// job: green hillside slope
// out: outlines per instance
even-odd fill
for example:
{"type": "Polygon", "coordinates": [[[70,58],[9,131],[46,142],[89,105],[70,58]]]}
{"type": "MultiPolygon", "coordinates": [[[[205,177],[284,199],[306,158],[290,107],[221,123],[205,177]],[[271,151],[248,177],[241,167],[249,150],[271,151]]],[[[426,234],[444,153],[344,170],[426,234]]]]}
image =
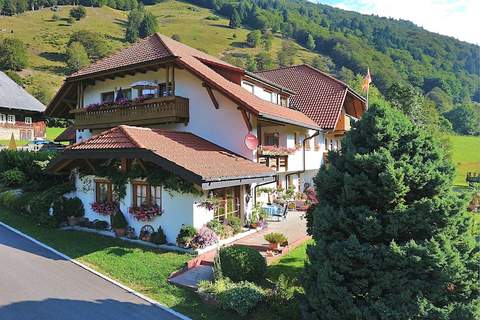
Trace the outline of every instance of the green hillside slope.
{"type": "MultiPolygon", "coordinates": [[[[124,27],[127,17],[127,12],[112,9],[108,7],[94,8],[87,8],[87,17],[70,25],[67,20],[71,6],[60,6],[59,11],[54,12],[48,8],[35,11],[31,11],[12,17],[0,16],[0,39],[12,36],[20,39],[27,45],[30,65],[19,74],[26,80],[26,89],[33,93],[39,86],[48,91],[50,98],[58,88],[67,73],[65,59],[65,49],[70,35],[74,32],[80,30],[90,30],[105,34],[113,51],[129,44],[124,41],[124,27]],[[55,13],[61,18],[55,21],[52,17],[55,13]]],[[[260,52],[262,48],[250,48],[245,46],[246,35],[249,31],[241,28],[235,29],[228,28],[228,19],[208,20],[214,15],[210,10],[182,2],[169,0],[146,8],[160,18],[159,32],[169,36],[176,34],[180,36],[182,42],[216,56],[222,57],[227,54],[241,55],[247,53],[252,55],[260,52]]],[[[296,44],[299,49],[294,62],[299,63],[305,61],[309,62],[317,55],[296,44]]],[[[276,36],[273,40],[271,53],[274,57],[284,41],[289,41],[276,36]]]]}
{"type": "Polygon", "coordinates": [[[480,137],[464,136],[449,136],[451,147],[452,157],[452,161],[457,169],[455,181],[455,185],[467,185],[465,180],[467,172],[480,172],[480,137]]]}

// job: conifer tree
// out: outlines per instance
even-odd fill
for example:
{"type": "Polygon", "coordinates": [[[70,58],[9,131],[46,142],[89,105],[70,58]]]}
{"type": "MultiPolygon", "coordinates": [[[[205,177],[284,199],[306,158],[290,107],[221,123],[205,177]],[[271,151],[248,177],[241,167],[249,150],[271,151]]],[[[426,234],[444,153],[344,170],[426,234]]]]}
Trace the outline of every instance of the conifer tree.
{"type": "Polygon", "coordinates": [[[424,131],[415,126],[397,109],[374,105],[344,138],[341,151],[329,153],[329,164],[321,169],[315,180],[319,204],[308,218],[315,244],[309,246],[307,250],[309,261],[306,265],[302,281],[305,292],[302,307],[305,319],[339,320],[444,319],[480,320],[479,247],[469,229],[471,222],[464,199],[452,189],[454,169],[437,141],[424,131]]]}
{"type": "Polygon", "coordinates": [[[230,28],[234,28],[233,29],[237,28],[241,26],[241,19],[236,8],[234,8],[232,14],[230,18],[229,24],[230,28]]]}

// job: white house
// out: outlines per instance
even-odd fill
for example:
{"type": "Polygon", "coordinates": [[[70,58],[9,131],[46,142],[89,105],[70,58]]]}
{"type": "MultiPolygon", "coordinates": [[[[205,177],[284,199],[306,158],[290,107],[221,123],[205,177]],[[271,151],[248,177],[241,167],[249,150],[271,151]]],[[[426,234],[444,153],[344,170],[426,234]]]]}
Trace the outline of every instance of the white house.
{"type": "MultiPolygon", "coordinates": [[[[365,107],[363,100],[343,84],[343,100],[336,102],[333,125],[325,126],[297,107],[291,108],[296,96],[296,91],[283,84],[267,79],[268,75],[255,75],[159,34],[155,34],[121,51],[69,76],[46,110],[47,116],[73,118],[77,143],[69,147],[51,166],[51,171],[57,173],[76,172],[76,195],[83,201],[89,219],[107,219],[97,209],[99,203],[118,202],[130,225],[137,230],[146,223],[164,228],[168,242],[174,242],[182,223],[199,228],[212,219],[224,219],[234,215],[246,220],[253,204],[255,186],[273,184],[294,186],[301,191],[304,183],[309,183],[322,164],[324,153],[332,144],[348,127],[345,121],[347,115],[358,118],[365,107]],[[117,169],[130,177],[126,183],[123,199],[115,199],[114,185],[103,176],[106,168],[117,169]],[[189,185],[197,192],[179,192],[165,182],[154,184],[147,178],[159,172],[177,181],[177,185],[189,185]],[[140,206],[154,206],[161,207],[162,212],[145,221],[138,221],[138,216],[126,214],[140,206]],[[208,199],[217,199],[217,204],[213,210],[207,206],[208,199]],[[132,178],[132,173],[140,168],[143,173],[132,178]],[[352,104],[361,106],[356,114],[352,104]]],[[[322,78],[327,76],[315,70],[322,78]]]]}

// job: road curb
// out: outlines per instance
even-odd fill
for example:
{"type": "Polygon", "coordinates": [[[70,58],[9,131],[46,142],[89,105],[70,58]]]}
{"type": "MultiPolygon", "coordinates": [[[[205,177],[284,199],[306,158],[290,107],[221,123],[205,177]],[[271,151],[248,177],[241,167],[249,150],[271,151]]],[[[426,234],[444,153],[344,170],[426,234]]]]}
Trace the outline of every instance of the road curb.
{"type": "Polygon", "coordinates": [[[0,221],[0,225],[13,232],[33,242],[38,245],[67,260],[86,270],[107,281],[117,286],[138,297],[156,306],[163,310],[168,312],[178,317],[183,320],[192,320],[192,319],[148,297],[130,288],[91,268],[66,255],[47,245],[24,233],[0,221]]]}

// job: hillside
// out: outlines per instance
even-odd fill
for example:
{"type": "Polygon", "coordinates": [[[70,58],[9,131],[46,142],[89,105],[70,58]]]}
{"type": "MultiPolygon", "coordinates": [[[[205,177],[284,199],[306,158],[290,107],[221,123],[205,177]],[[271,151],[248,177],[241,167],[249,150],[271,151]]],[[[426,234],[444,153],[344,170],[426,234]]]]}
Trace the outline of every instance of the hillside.
{"type": "MultiPolygon", "coordinates": [[[[26,87],[32,93],[40,87],[48,91],[50,98],[60,85],[67,72],[64,54],[69,37],[73,32],[84,29],[99,32],[106,35],[112,51],[129,44],[124,41],[124,24],[127,18],[127,12],[113,9],[108,7],[94,8],[87,8],[87,17],[70,25],[66,20],[71,6],[60,6],[59,11],[54,12],[48,8],[35,11],[31,11],[12,17],[0,16],[0,38],[12,36],[20,39],[27,44],[30,66],[19,73],[27,80],[26,87]],[[59,20],[51,19],[54,14],[60,16],[59,20]]],[[[241,28],[233,29],[228,27],[228,19],[209,20],[206,18],[214,16],[210,10],[186,3],[169,0],[146,8],[158,16],[160,21],[159,32],[169,36],[176,34],[180,36],[182,42],[211,54],[222,57],[227,54],[241,55],[247,53],[252,55],[260,52],[261,48],[249,48],[245,46],[244,41],[249,30],[241,28]]],[[[294,62],[311,61],[315,54],[295,44],[298,49],[294,62]]],[[[273,40],[271,52],[274,56],[281,47],[282,42],[287,41],[276,36],[273,40]]]]}

